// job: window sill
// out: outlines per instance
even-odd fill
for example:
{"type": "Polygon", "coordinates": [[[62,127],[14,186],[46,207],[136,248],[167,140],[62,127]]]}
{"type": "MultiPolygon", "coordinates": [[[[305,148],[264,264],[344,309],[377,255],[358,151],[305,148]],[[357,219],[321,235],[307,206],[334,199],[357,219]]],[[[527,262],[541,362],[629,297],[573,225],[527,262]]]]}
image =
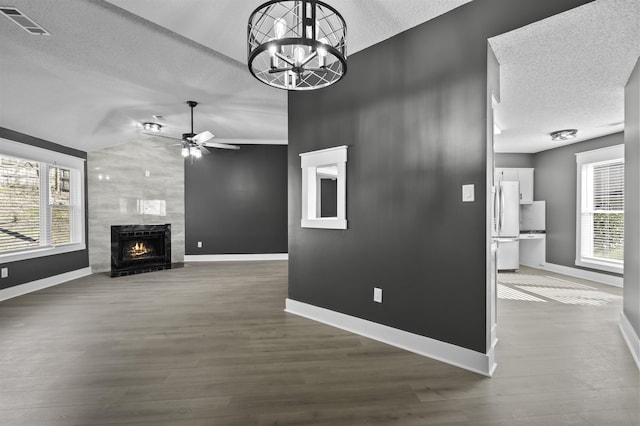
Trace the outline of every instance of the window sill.
{"type": "Polygon", "coordinates": [[[595,259],[583,259],[581,260],[575,260],[575,264],[582,267],[609,272],[620,274],[624,274],[624,268],[623,264],[616,264],[607,262],[599,261],[595,259]]]}
{"type": "Polygon", "coordinates": [[[333,218],[320,218],[316,219],[301,219],[301,228],[309,228],[332,229],[347,229],[347,222],[345,219],[333,218]]]}
{"type": "Polygon", "coordinates": [[[71,243],[55,246],[41,247],[36,249],[24,250],[24,251],[2,254],[0,254],[0,263],[5,263],[19,261],[60,254],[87,249],[85,243],[71,243]]]}

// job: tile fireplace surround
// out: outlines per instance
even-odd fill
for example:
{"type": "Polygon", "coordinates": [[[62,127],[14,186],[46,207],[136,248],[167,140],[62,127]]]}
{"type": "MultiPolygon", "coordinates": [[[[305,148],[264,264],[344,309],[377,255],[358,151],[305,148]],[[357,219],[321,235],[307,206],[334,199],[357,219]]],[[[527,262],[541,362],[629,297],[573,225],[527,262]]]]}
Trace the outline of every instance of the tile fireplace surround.
{"type": "Polygon", "coordinates": [[[137,136],[131,142],[88,153],[87,166],[88,196],[88,226],[89,258],[92,272],[109,272],[111,268],[111,226],[137,224],[146,225],[171,224],[171,263],[180,263],[184,261],[185,230],[184,199],[184,170],[185,164],[178,148],[169,145],[165,139],[150,137],[141,137],[137,136]]]}

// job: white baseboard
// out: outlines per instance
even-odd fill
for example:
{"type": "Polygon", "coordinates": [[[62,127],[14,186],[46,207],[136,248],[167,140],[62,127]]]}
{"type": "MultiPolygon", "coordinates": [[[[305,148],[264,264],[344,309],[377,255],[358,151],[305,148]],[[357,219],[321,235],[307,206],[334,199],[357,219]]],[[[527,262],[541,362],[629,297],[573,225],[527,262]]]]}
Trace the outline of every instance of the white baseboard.
{"type": "Polygon", "coordinates": [[[201,261],[205,262],[226,261],[258,261],[281,260],[288,260],[288,253],[275,253],[271,254],[228,254],[206,255],[184,255],[184,262],[197,262],[201,261]]]}
{"type": "Polygon", "coordinates": [[[29,293],[46,288],[61,284],[71,280],[91,275],[92,271],[90,267],[80,269],[57,275],[26,283],[0,290],[0,301],[9,299],[29,293]]]}
{"type": "Polygon", "coordinates": [[[486,354],[474,351],[454,345],[366,320],[326,309],[287,298],[285,311],[294,314],[379,341],[409,351],[453,365],[479,374],[491,377],[496,369],[494,346],[486,354]]]}
{"type": "Polygon", "coordinates": [[[640,339],[638,335],[633,328],[631,324],[624,313],[621,313],[620,324],[619,324],[621,332],[629,348],[633,358],[640,371],[640,339]]]}
{"type": "Polygon", "coordinates": [[[586,279],[597,282],[621,288],[623,287],[623,278],[621,277],[605,274],[592,271],[575,268],[550,263],[546,262],[543,266],[537,268],[571,276],[586,279]]]}
{"type": "Polygon", "coordinates": [[[525,266],[530,267],[536,269],[544,269],[545,264],[530,264],[526,262],[522,262],[521,260],[520,264],[521,266],[525,266]]]}

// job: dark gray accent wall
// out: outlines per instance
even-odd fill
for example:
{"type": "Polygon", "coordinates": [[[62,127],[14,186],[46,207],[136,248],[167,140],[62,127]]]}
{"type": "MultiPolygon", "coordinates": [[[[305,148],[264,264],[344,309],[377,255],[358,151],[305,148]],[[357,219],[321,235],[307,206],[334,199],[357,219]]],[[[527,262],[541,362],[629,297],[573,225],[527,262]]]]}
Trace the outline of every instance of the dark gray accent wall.
{"type": "Polygon", "coordinates": [[[534,154],[526,153],[495,153],[495,167],[500,168],[534,168],[534,154]]]}
{"type": "Polygon", "coordinates": [[[334,86],[312,92],[289,92],[289,298],[481,352],[486,353],[486,254],[487,86],[487,39],[588,2],[572,0],[542,2],[535,0],[476,0],[439,17],[349,57],[347,77],[334,86]],[[347,181],[347,230],[301,229],[301,184],[299,153],[348,144],[347,181]],[[462,184],[475,184],[476,203],[461,203],[462,184]],[[382,287],[384,304],[372,302],[373,287],[382,287]]]}
{"type": "Polygon", "coordinates": [[[337,217],[337,180],[333,179],[320,179],[320,211],[320,217],[337,217]]]}
{"type": "Polygon", "coordinates": [[[623,310],[624,314],[634,329],[637,336],[640,336],[640,59],[639,59],[625,88],[625,129],[624,133],[625,151],[625,228],[624,277],[624,293],[623,310]]]}
{"type": "MultiPolygon", "coordinates": [[[[577,188],[576,153],[607,147],[624,143],[623,132],[536,153],[534,157],[534,200],[546,201],[546,262],[574,268],[592,270],[575,265],[576,253],[576,198],[577,188]]],[[[622,275],[599,270],[595,272],[618,276],[622,275]]]]}
{"type": "Polygon", "coordinates": [[[277,145],[241,145],[240,151],[210,148],[211,154],[185,164],[185,255],[287,253],[287,146],[277,145]],[[204,244],[202,248],[197,247],[198,240],[204,244]]]}
{"type": "MultiPolygon", "coordinates": [[[[88,267],[88,249],[66,253],[19,261],[2,263],[0,266],[9,268],[9,276],[0,280],[0,289],[11,287],[88,267]]],[[[52,142],[0,127],[0,138],[6,139],[73,156],[86,159],[85,152],[62,146],[52,142]]],[[[86,169],[85,172],[85,200],[87,200],[86,187],[86,169]]],[[[85,241],[88,241],[88,235],[85,235],[85,241]]],[[[85,224],[87,219],[85,212],[85,224]]]]}

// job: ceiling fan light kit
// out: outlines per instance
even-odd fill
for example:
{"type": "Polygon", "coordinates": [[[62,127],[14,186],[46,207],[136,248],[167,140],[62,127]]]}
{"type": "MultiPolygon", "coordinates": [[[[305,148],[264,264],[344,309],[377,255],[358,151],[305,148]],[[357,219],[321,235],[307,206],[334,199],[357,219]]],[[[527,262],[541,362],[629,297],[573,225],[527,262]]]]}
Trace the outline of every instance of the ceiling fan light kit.
{"type": "MultiPolygon", "coordinates": [[[[182,139],[184,143],[181,153],[184,158],[190,157],[193,161],[194,158],[202,158],[202,151],[207,149],[198,144],[198,143],[195,139],[198,135],[195,134],[193,128],[193,110],[199,104],[195,101],[188,101],[186,102],[190,109],[191,129],[190,133],[186,133],[182,134],[182,139]]],[[[205,139],[207,140],[213,138],[214,135],[207,131],[210,136],[205,139]]],[[[203,140],[199,143],[203,143],[205,140],[203,140]]]]}
{"type": "Polygon", "coordinates": [[[550,134],[552,141],[562,141],[572,139],[576,137],[577,135],[578,130],[576,129],[564,129],[566,130],[561,130],[555,131],[551,133],[550,134]]]}
{"type": "Polygon", "coordinates": [[[287,90],[313,90],[331,85],[343,78],[347,70],[346,33],[347,29],[345,20],[337,10],[321,1],[311,0],[283,0],[267,2],[260,6],[250,15],[248,23],[248,67],[253,76],[262,82],[271,86],[287,90]]]}
{"type": "Polygon", "coordinates": [[[189,147],[189,155],[194,158],[201,158],[202,156],[202,152],[201,147],[192,145],[192,146],[189,147]]]}

